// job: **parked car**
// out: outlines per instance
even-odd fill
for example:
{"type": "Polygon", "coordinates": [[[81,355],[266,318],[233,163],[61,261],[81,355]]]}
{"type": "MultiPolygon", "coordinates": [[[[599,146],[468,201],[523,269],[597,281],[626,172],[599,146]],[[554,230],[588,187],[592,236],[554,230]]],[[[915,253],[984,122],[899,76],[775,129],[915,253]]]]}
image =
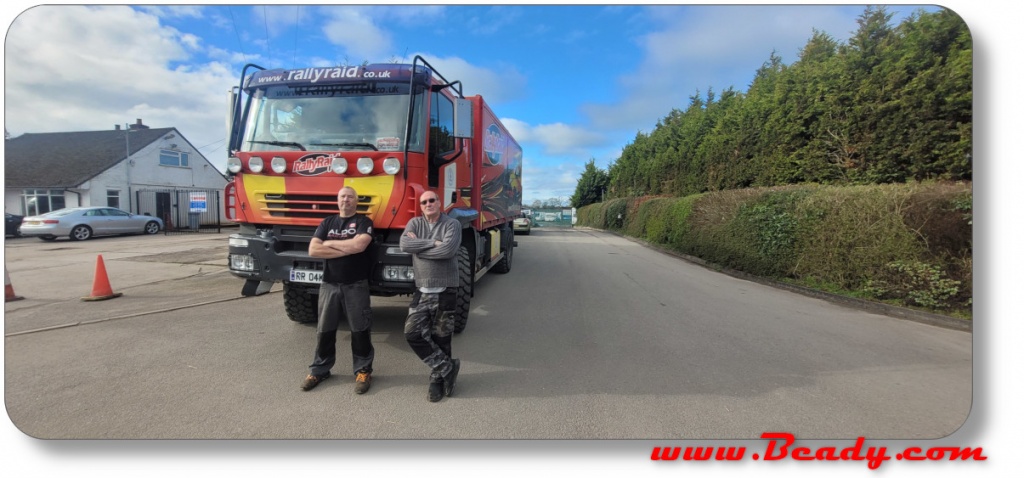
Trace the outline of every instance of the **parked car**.
{"type": "Polygon", "coordinates": [[[529,217],[518,217],[513,222],[513,230],[514,234],[520,234],[529,235],[531,228],[531,221],[529,217]]]}
{"type": "Polygon", "coordinates": [[[124,234],[155,234],[164,228],[162,220],[152,216],[132,214],[119,209],[107,207],[81,207],[61,209],[37,216],[25,217],[19,230],[23,236],[37,236],[42,240],[51,241],[64,235],[75,241],[86,240],[94,236],[124,234]]]}
{"type": "Polygon", "coordinates": [[[9,213],[5,213],[5,236],[11,235],[16,237],[20,235],[18,229],[22,223],[23,219],[23,216],[13,214],[9,213]]]}

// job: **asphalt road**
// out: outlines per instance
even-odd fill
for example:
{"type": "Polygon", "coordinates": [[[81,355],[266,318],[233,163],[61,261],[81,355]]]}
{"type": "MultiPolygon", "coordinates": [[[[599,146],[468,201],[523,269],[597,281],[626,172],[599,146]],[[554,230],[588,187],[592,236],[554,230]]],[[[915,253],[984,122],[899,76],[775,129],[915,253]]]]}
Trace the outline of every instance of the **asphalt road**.
{"type": "MultiPolygon", "coordinates": [[[[373,389],[355,396],[347,360],[340,360],[333,377],[309,393],[298,390],[313,352],[314,328],[286,320],[279,287],[261,297],[240,298],[241,281],[226,273],[226,235],[100,238],[82,243],[5,240],[6,265],[15,292],[25,300],[5,303],[5,402],[10,419],[25,434],[39,438],[58,438],[635,439],[755,439],[767,431],[790,432],[801,438],[935,439],[951,434],[966,420],[972,405],[972,334],[868,313],[717,273],[610,234],[595,231],[539,228],[519,240],[510,274],[488,274],[478,284],[467,329],[455,339],[453,349],[463,363],[456,394],[435,404],[426,401],[427,370],[406,345],[401,330],[409,298],[374,298],[376,359],[373,389]],[[79,300],[90,293],[98,254],[103,255],[111,286],[124,296],[99,303],[79,300]]],[[[344,358],[346,332],[338,336],[344,358]]]]}

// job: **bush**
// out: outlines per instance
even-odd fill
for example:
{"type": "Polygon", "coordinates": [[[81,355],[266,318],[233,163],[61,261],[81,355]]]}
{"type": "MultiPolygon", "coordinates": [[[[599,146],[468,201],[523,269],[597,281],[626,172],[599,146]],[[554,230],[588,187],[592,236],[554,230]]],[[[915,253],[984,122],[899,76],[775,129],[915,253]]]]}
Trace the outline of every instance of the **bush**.
{"type": "Polygon", "coordinates": [[[959,295],[961,283],[960,281],[947,278],[945,272],[939,266],[917,261],[896,261],[888,264],[889,273],[886,277],[870,281],[867,290],[879,299],[898,299],[912,305],[916,305],[931,309],[945,309],[957,305],[954,299],[959,295]]]}
{"type": "Polygon", "coordinates": [[[876,298],[936,310],[955,310],[969,314],[972,301],[972,203],[970,183],[927,183],[845,187],[809,185],[718,191],[678,198],[655,197],[619,198],[581,208],[578,212],[580,225],[617,230],[721,266],[769,277],[785,277],[810,286],[876,298]]]}
{"type": "Polygon", "coordinates": [[[621,230],[626,220],[627,200],[619,198],[604,202],[604,224],[607,229],[621,230]]]}
{"type": "Polygon", "coordinates": [[[834,284],[847,290],[859,290],[870,279],[884,275],[890,262],[918,258],[927,250],[918,235],[904,224],[902,210],[908,196],[906,188],[890,185],[878,186],[832,187],[818,189],[797,205],[800,214],[808,223],[802,228],[797,247],[798,253],[793,270],[794,277],[803,277],[834,284]]]}

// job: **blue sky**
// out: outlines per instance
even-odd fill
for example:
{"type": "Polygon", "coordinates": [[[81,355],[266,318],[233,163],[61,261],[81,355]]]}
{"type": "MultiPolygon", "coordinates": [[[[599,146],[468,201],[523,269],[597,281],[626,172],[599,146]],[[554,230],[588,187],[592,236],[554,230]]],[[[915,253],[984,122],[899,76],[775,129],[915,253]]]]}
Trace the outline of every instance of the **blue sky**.
{"type": "MultiPolygon", "coordinates": [[[[674,107],[684,108],[692,94],[731,87],[745,92],[757,68],[775,51],[787,62],[793,62],[816,28],[843,42],[856,27],[864,5],[553,6],[544,5],[336,6],[308,5],[258,5],[118,6],[59,5],[28,7],[12,20],[5,43],[5,126],[10,133],[104,130],[140,119],[150,127],[176,127],[220,170],[225,166],[224,119],[227,89],[238,84],[238,74],[245,63],[287,68],[349,63],[402,61],[422,54],[449,79],[462,79],[466,94],[482,94],[524,148],[524,202],[571,197],[584,164],[592,157],[602,169],[615,160],[637,131],[648,131],[674,107]]],[[[895,22],[921,6],[891,6],[895,22]]]]}

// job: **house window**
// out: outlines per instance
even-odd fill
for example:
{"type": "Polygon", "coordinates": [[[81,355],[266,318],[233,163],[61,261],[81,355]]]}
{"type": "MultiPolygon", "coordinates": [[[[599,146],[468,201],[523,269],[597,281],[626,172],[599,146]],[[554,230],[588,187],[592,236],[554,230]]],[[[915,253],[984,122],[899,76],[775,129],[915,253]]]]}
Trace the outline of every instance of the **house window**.
{"type": "Polygon", "coordinates": [[[189,153],[171,150],[161,150],[159,157],[159,164],[164,166],[185,167],[189,167],[189,153]]]}
{"type": "Polygon", "coordinates": [[[119,190],[107,190],[107,206],[114,208],[120,208],[120,194],[119,190]]]}
{"type": "Polygon", "coordinates": [[[38,189],[28,189],[23,191],[23,202],[25,215],[30,216],[39,215],[56,210],[66,208],[65,203],[64,192],[58,189],[54,190],[38,189]]]}

